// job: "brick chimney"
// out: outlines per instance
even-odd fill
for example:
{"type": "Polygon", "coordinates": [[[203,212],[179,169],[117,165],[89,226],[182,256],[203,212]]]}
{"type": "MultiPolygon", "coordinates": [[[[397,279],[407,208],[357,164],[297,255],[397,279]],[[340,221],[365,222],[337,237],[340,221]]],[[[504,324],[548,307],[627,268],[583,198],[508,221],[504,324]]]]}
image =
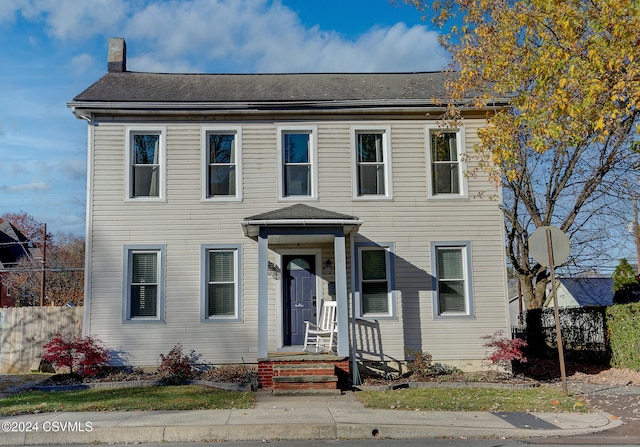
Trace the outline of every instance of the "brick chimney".
{"type": "Polygon", "coordinates": [[[126,44],[124,38],[110,38],[108,42],[108,72],[126,72],[126,44]]]}

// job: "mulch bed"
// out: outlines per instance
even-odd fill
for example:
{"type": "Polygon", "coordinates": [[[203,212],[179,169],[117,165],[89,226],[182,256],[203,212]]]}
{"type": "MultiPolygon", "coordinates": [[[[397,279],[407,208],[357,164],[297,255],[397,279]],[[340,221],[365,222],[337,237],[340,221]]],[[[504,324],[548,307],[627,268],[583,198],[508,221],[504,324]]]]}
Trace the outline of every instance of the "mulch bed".
{"type": "MultiPolygon", "coordinates": [[[[514,365],[512,375],[494,370],[477,372],[458,372],[451,374],[442,375],[422,376],[414,374],[392,379],[386,379],[374,376],[362,377],[363,384],[367,386],[379,386],[388,385],[397,387],[411,382],[433,382],[444,383],[448,382],[467,383],[492,383],[508,385],[532,385],[544,383],[555,383],[561,380],[559,361],[552,359],[542,359],[532,358],[527,362],[514,365]]],[[[613,368],[603,365],[591,365],[574,362],[566,362],[565,367],[567,379],[574,382],[618,386],[632,385],[640,386],[640,371],[613,368]]]]}

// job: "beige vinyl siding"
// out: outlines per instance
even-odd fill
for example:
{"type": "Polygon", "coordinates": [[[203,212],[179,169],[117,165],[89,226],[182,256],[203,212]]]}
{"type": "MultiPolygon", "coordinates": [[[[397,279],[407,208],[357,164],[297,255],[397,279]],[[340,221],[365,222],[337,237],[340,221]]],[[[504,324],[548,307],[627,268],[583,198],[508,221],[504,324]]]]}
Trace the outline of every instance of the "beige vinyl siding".
{"type": "MultiPolygon", "coordinates": [[[[241,202],[202,201],[201,128],[214,122],[165,121],[149,124],[166,126],[166,202],[124,201],[126,127],[129,123],[100,123],[95,127],[93,184],[91,202],[93,219],[89,241],[92,245],[90,334],[127,353],[129,364],[157,365],[159,353],[164,353],[180,342],[186,352],[195,349],[209,363],[225,363],[257,360],[257,242],[244,236],[240,223],[243,218],[294,204],[277,200],[277,128],[283,121],[271,120],[249,122],[229,121],[230,126],[242,126],[243,197],[241,202]],[[159,244],[166,246],[165,322],[146,324],[122,321],[123,249],[124,245],[159,244]],[[200,322],[200,250],[202,244],[239,244],[242,248],[242,305],[240,322],[200,322]]],[[[354,121],[319,119],[307,123],[318,127],[318,200],[303,203],[324,209],[356,216],[365,221],[353,242],[369,241],[395,244],[396,317],[357,325],[357,347],[369,353],[366,358],[404,359],[409,348],[429,351],[436,360],[479,360],[484,356],[481,337],[507,327],[507,307],[505,293],[505,266],[499,202],[486,198],[486,191],[493,191],[483,175],[469,179],[469,197],[435,201],[427,197],[427,155],[424,141],[426,118],[413,116],[405,120],[377,118],[367,125],[390,126],[391,138],[393,200],[354,200],[352,190],[353,156],[350,137],[351,125],[367,123],[366,116],[354,121]],[[431,241],[471,241],[474,295],[474,319],[436,319],[433,314],[430,248],[431,241]]],[[[269,276],[269,351],[277,350],[276,303],[279,297],[276,280],[269,276]]],[[[467,151],[478,141],[474,133],[484,120],[466,120],[467,151]]],[[[351,261],[353,243],[347,238],[348,290],[353,288],[351,261]]],[[[322,250],[322,260],[334,257],[332,244],[313,245],[322,250]]],[[[276,247],[271,246],[270,259],[277,260],[276,247]]],[[[327,294],[328,277],[323,279],[323,295],[327,294]]]]}

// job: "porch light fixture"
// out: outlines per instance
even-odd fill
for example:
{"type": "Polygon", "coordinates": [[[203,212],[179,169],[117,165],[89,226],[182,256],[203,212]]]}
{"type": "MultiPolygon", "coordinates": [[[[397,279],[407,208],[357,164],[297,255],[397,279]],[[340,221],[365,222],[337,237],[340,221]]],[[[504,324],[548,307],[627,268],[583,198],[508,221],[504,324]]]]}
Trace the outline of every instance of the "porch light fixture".
{"type": "Polygon", "coordinates": [[[279,279],[281,271],[280,267],[271,261],[268,261],[268,275],[275,279],[279,279]]]}
{"type": "Polygon", "coordinates": [[[333,267],[332,263],[330,259],[327,259],[324,263],[324,273],[327,274],[331,274],[333,271],[333,267]]]}

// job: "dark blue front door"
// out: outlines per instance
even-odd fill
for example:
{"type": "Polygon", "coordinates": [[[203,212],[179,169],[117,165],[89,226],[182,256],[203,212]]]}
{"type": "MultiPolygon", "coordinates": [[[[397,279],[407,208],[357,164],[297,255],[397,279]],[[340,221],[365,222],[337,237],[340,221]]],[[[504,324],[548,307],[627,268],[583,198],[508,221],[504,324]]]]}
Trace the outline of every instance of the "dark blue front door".
{"type": "Polygon", "coordinates": [[[287,346],[304,345],[305,321],[311,321],[315,323],[316,319],[315,299],[316,295],[315,256],[311,255],[299,255],[297,256],[283,256],[284,269],[283,294],[284,301],[283,308],[284,312],[283,319],[283,344],[287,346]]]}

